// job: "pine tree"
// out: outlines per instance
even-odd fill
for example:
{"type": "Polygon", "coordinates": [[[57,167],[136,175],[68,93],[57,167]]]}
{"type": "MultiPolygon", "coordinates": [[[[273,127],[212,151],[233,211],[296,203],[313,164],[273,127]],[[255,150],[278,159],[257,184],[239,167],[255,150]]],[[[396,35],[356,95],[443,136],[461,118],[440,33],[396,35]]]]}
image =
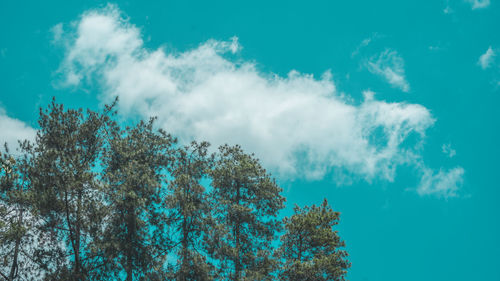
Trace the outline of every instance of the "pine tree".
{"type": "Polygon", "coordinates": [[[297,206],[294,209],[294,214],[290,217],[284,219],[285,232],[281,238],[281,246],[277,252],[277,256],[284,261],[280,274],[280,280],[293,281],[310,281],[345,280],[346,270],[351,266],[347,258],[347,251],[339,249],[346,245],[340,238],[337,232],[332,229],[338,222],[340,214],[332,210],[325,198],[322,205],[301,208],[297,206]]]}
{"type": "Polygon", "coordinates": [[[106,194],[106,200],[109,205],[109,215],[106,219],[105,226],[106,230],[100,245],[105,254],[106,266],[103,273],[108,278],[118,279],[125,274],[127,280],[149,280],[160,277],[164,260],[160,257],[165,257],[169,247],[165,233],[165,229],[162,204],[162,184],[172,157],[171,146],[176,141],[162,130],[155,131],[153,127],[154,118],[147,122],[140,122],[134,127],[121,130],[116,125],[112,130],[112,137],[103,161],[105,166],[104,175],[107,183],[106,194]]]}
{"type": "Polygon", "coordinates": [[[30,227],[31,222],[28,218],[29,184],[23,172],[23,163],[27,159],[21,159],[15,160],[14,156],[10,154],[6,144],[5,147],[5,153],[0,153],[0,257],[0,276],[9,281],[15,280],[17,277],[23,278],[28,277],[30,269],[29,259],[26,255],[28,251],[26,244],[29,240],[31,234],[30,227]]]}
{"type": "Polygon", "coordinates": [[[184,281],[191,280],[195,281],[209,280],[213,280],[213,266],[208,262],[204,240],[206,239],[208,229],[212,223],[210,215],[211,207],[207,199],[206,191],[201,181],[206,179],[208,171],[211,167],[213,162],[213,155],[208,155],[207,150],[209,146],[208,142],[197,143],[192,141],[191,145],[182,147],[176,150],[175,159],[172,168],[171,175],[173,178],[169,185],[169,189],[170,193],[165,204],[169,213],[168,220],[176,238],[175,253],[178,258],[176,263],[174,276],[175,280],[184,281]]]}
{"type": "Polygon", "coordinates": [[[36,138],[36,143],[29,152],[30,164],[28,174],[35,194],[33,205],[42,222],[41,228],[51,239],[38,248],[38,260],[48,273],[47,279],[54,280],[84,280],[93,269],[95,260],[100,258],[92,256],[90,246],[95,238],[101,235],[98,231],[100,227],[99,214],[102,206],[101,185],[98,178],[98,159],[102,151],[104,128],[109,116],[89,110],[85,113],[80,109],[76,110],[70,109],[65,111],[62,104],[56,104],[54,99],[46,110],[40,109],[39,128],[36,138]]]}
{"type": "Polygon", "coordinates": [[[273,262],[270,256],[275,233],[280,228],[280,222],[276,218],[278,213],[284,206],[285,199],[279,194],[282,190],[260,164],[258,160],[252,155],[245,154],[239,146],[230,147],[226,145],[219,148],[220,154],[211,175],[213,188],[212,199],[215,203],[214,217],[219,225],[218,231],[212,234],[212,243],[216,258],[220,261],[221,276],[233,280],[268,280],[273,269],[273,262]]]}
{"type": "Polygon", "coordinates": [[[7,151],[0,154],[0,278],[10,281],[19,280],[179,280],[261,280],[314,281],[343,280],[350,265],[344,243],[332,228],[338,224],[339,213],[333,211],[326,200],[320,206],[296,207],[292,216],[281,221],[277,219],[278,212],[283,208],[285,199],[280,194],[282,190],[252,154],[247,154],[238,146],[221,146],[216,154],[209,154],[209,144],[193,142],[186,146],[177,146],[175,138],[163,131],[154,129],[154,118],[124,129],[112,120],[114,103],[101,112],[65,109],[53,100],[46,110],[40,110],[39,127],[34,144],[26,141],[20,144],[22,154],[16,158],[7,151]],[[282,231],[280,248],[275,249],[277,233],[282,231]]]}

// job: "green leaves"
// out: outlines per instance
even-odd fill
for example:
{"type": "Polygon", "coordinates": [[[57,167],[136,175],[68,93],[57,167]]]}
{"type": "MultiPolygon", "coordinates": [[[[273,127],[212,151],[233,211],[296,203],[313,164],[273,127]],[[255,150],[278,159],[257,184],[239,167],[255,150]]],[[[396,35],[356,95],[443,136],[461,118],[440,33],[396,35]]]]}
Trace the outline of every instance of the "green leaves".
{"type": "Polygon", "coordinates": [[[302,208],[295,206],[293,216],[284,219],[285,231],[281,238],[281,245],[276,254],[283,261],[283,267],[280,273],[280,280],[326,280],[344,280],[346,272],[350,265],[346,258],[348,253],[340,248],[346,246],[333,228],[338,222],[340,213],[332,211],[325,198],[321,206],[314,205],[302,208]]]}
{"type": "Polygon", "coordinates": [[[343,280],[350,265],[344,248],[344,243],[333,229],[338,222],[339,214],[331,209],[325,200],[322,205],[294,209],[295,214],[282,220],[278,218],[285,202],[281,188],[253,154],[248,154],[239,146],[223,145],[213,154],[207,142],[194,142],[184,146],[178,144],[175,138],[155,126],[155,118],[122,128],[114,119],[114,103],[100,112],[66,109],[54,101],[44,110],[40,110],[39,128],[35,143],[22,142],[22,156],[15,157],[7,152],[0,154],[0,254],[0,277],[10,281],[19,280],[269,280],[343,280]],[[276,240],[282,232],[281,241],[276,240]]]}
{"type": "Polygon", "coordinates": [[[205,242],[209,240],[207,236],[209,229],[214,227],[214,222],[211,217],[212,207],[208,200],[205,187],[201,183],[207,176],[214,163],[214,156],[208,153],[209,144],[205,142],[200,143],[192,142],[189,146],[179,147],[175,152],[175,156],[171,168],[171,174],[173,178],[168,185],[169,194],[166,199],[165,204],[168,213],[167,220],[176,240],[173,250],[177,258],[176,265],[173,265],[173,279],[178,280],[214,280],[214,267],[207,259],[207,252],[209,248],[205,242]]]}
{"type": "Polygon", "coordinates": [[[243,280],[249,278],[260,278],[269,275],[273,270],[272,266],[262,266],[262,262],[269,258],[272,242],[280,224],[277,218],[278,213],[284,206],[285,199],[281,196],[281,189],[264,169],[253,155],[246,154],[239,146],[231,147],[226,145],[219,148],[219,156],[211,173],[213,191],[211,195],[213,201],[217,203],[214,218],[218,224],[223,225],[223,229],[219,228],[218,238],[216,250],[216,257],[224,267],[222,275],[233,280],[243,280]]]}
{"type": "Polygon", "coordinates": [[[102,238],[96,240],[103,252],[104,268],[100,273],[107,278],[117,278],[122,272],[126,272],[127,280],[143,279],[153,273],[153,269],[158,267],[161,260],[161,255],[168,250],[168,241],[164,234],[154,235],[154,232],[165,228],[165,221],[161,218],[163,211],[160,204],[163,200],[160,196],[163,182],[171,161],[172,147],[175,139],[160,130],[154,130],[154,118],[147,122],[140,121],[135,127],[128,127],[124,130],[120,130],[118,126],[113,126],[111,136],[103,157],[104,173],[103,177],[107,187],[104,191],[108,211],[106,218],[109,222],[105,226],[105,233],[102,238]]]}

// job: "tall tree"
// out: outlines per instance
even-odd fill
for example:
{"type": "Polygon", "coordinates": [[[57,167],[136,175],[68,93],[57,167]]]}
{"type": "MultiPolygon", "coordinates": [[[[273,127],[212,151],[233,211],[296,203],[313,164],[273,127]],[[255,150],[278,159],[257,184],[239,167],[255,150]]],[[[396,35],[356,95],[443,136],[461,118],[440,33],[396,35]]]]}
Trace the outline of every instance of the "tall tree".
{"type": "Polygon", "coordinates": [[[175,268],[174,278],[179,281],[196,280],[213,280],[213,266],[207,260],[206,247],[204,241],[209,227],[213,224],[210,215],[211,207],[208,201],[205,187],[201,184],[202,180],[206,179],[213,162],[213,155],[209,155],[207,151],[209,144],[205,142],[200,143],[192,142],[191,145],[178,148],[175,155],[175,160],[172,165],[171,174],[173,178],[169,185],[169,189],[170,193],[166,201],[166,206],[169,211],[168,221],[174,232],[176,239],[175,251],[178,258],[175,268]]]}
{"type": "Polygon", "coordinates": [[[16,160],[9,152],[6,144],[5,147],[5,152],[0,154],[0,257],[0,277],[7,281],[26,279],[29,277],[30,271],[33,267],[27,254],[31,254],[28,244],[33,233],[31,226],[33,222],[29,213],[29,196],[28,194],[30,185],[25,176],[24,170],[26,161],[26,157],[16,160]]]}
{"type": "Polygon", "coordinates": [[[40,109],[39,128],[36,138],[36,144],[30,152],[31,166],[28,172],[36,198],[34,205],[43,222],[42,226],[43,232],[49,232],[56,248],[47,251],[42,255],[49,258],[45,260],[58,260],[57,265],[46,265],[46,269],[54,272],[48,279],[84,280],[93,266],[94,259],[89,248],[94,238],[101,235],[92,231],[101,229],[95,225],[100,223],[96,218],[102,204],[100,185],[97,177],[99,156],[102,151],[104,127],[109,117],[105,114],[88,110],[85,114],[81,109],[76,110],[72,109],[65,110],[62,104],[57,104],[54,99],[46,110],[40,109]]]}
{"type": "Polygon", "coordinates": [[[270,274],[272,270],[272,260],[270,256],[271,246],[275,236],[275,231],[279,229],[281,223],[276,218],[278,213],[284,206],[285,199],[280,194],[282,190],[260,164],[254,156],[244,153],[240,146],[232,146],[225,145],[220,147],[218,160],[211,174],[213,187],[212,198],[216,203],[214,213],[214,217],[220,226],[219,233],[213,235],[213,241],[215,257],[219,260],[223,276],[232,280],[255,280],[270,279],[270,274]]]}
{"type": "Polygon", "coordinates": [[[104,249],[106,260],[108,265],[104,273],[111,278],[119,278],[124,273],[127,280],[150,280],[157,277],[162,270],[163,261],[161,258],[169,248],[164,232],[164,223],[162,201],[162,184],[167,173],[166,170],[171,162],[171,148],[175,140],[163,131],[153,129],[154,118],[147,122],[140,121],[136,126],[122,130],[118,126],[114,126],[110,143],[103,161],[105,166],[104,175],[107,183],[106,198],[110,212],[106,225],[106,233],[101,241],[101,248],[104,249]]]}
{"type": "Polygon", "coordinates": [[[290,217],[284,219],[285,232],[281,238],[281,245],[276,255],[283,260],[283,267],[280,273],[280,280],[295,281],[310,281],[345,280],[345,275],[350,264],[347,258],[347,251],[340,249],[346,245],[340,238],[337,231],[333,231],[333,227],[338,224],[339,217],[339,213],[332,210],[326,199],[321,205],[301,208],[297,206],[294,209],[294,214],[290,217]]]}

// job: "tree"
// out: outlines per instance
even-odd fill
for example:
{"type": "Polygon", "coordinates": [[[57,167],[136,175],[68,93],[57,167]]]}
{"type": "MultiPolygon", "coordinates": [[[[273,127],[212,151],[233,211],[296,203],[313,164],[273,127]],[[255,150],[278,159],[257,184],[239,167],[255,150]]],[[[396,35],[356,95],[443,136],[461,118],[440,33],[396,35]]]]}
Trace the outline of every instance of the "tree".
{"type": "Polygon", "coordinates": [[[290,217],[284,219],[285,232],[281,238],[281,246],[277,252],[277,256],[284,261],[283,267],[280,271],[280,280],[295,281],[310,281],[345,280],[346,270],[351,266],[347,258],[347,252],[338,248],[344,247],[345,243],[341,240],[337,232],[332,229],[338,222],[340,214],[332,210],[325,198],[322,205],[301,208],[297,206],[294,209],[294,214],[290,217]]]}
{"type": "Polygon", "coordinates": [[[281,221],[277,219],[278,212],[284,207],[285,198],[280,195],[282,190],[254,156],[243,151],[240,146],[221,146],[217,153],[210,154],[208,142],[194,142],[185,146],[177,145],[175,138],[160,129],[155,129],[154,118],[124,128],[113,120],[115,102],[100,112],[67,109],[53,100],[46,110],[40,109],[39,127],[34,144],[27,141],[20,143],[20,155],[14,156],[5,147],[5,153],[0,153],[0,279],[11,281],[18,280],[167,280],[307,280],[313,281],[344,280],[349,264],[343,242],[333,228],[339,221],[339,213],[333,211],[325,200],[322,205],[300,208],[296,206],[292,216],[281,221]],[[283,231],[280,248],[276,249],[276,235],[283,231]]]}
{"type": "Polygon", "coordinates": [[[28,172],[32,188],[36,195],[33,206],[42,221],[41,228],[43,232],[49,234],[51,246],[43,245],[38,249],[38,260],[49,274],[47,278],[54,280],[84,280],[94,268],[95,262],[99,257],[92,256],[91,246],[96,237],[100,237],[101,223],[99,219],[103,203],[101,186],[98,176],[99,171],[98,164],[99,157],[102,152],[104,129],[108,120],[109,106],[103,114],[89,110],[85,113],[81,110],[64,110],[63,105],[56,103],[54,99],[46,110],[40,109],[39,128],[36,138],[36,143],[29,151],[30,165],[28,172]]]}
{"type": "Polygon", "coordinates": [[[165,257],[167,252],[170,248],[166,239],[162,203],[162,183],[166,175],[166,171],[171,161],[171,146],[176,140],[161,130],[153,130],[154,118],[147,122],[140,121],[135,127],[128,127],[124,130],[120,130],[118,126],[113,127],[110,142],[103,159],[104,171],[107,187],[105,191],[110,215],[106,218],[105,233],[99,246],[103,250],[107,266],[102,273],[109,278],[119,278],[123,272],[126,276],[126,280],[140,280],[157,278],[162,269],[163,261],[160,257],[165,257]]]}
{"type": "Polygon", "coordinates": [[[232,147],[225,145],[219,148],[220,154],[211,175],[213,189],[212,194],[212,199],[215,204],[214,217],[219,225],[217,232],[212,234],[213,239],[212,243],[216,258],[220,263],[222,276],[235,280],[253,280],[270,279],[272,269],[271,244],[275,236],[275,231],[279,230],[280,222],[276,218],[278,213],[284,206],[285,199],[279,194],[282,190],[260,164],[258,160],[252,155],[245,154],[239,145],[232,147]]]}
{"type": "Polygon", "coordinates": [[[174,246],[178,259],[175,268],[174,278],[179,281],[196,280],[213,280],[213,266],[207,261],[207,257],[205,244],[208,229],[213,223],[210,215],[211,211],[211,207],[207,199],[205,188],[200,181],[206,179],[208,172],[213,163],[213,155],[208,155],[207,149],[210,145],[206,142],[199,143],[193,142],[188,146],[184,146],[177,149],[171,171],[171,175],[173,179],[169,184],[169,195],[166,201],[166,207],[169,213],[168,219],[171,229],[173,229],[177,241],[174,246]]]}
{"type": "Polygon", "coordinates": [[[16,160],[9,152],[6,144],[5,147],[5,153],[0,153],[0,253],[2,257],[0,261],[0,276],[9,281],[28,277],[31,265],[26,255],[28,251],[26,245],[30,237],[30,224],[32,221],[27,218],[29,210],[27,210],[29,197],[28,193],[29,189],[29,185],[23,172],[24,164],[26,159],[16,160]]]}

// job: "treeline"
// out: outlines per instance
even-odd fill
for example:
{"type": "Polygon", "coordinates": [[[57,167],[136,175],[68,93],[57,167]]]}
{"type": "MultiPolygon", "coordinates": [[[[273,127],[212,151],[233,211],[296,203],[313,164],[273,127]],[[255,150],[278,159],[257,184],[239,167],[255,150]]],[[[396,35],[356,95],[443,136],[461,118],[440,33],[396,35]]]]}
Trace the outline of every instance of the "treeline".
{"type": "Polygon", "coordinates": [[[282,220],[278,219],[278,212],[284,208],[285,199],[281,194],[282,190],[252,154],[247,154],[238,146],[221,146],[216,153],[211,153],[207,142],[194,142],[186,146],[179,145],[174,137],[160,129],[155,129],[154,119],[125,127],[119,125],[116,120],[115,104],[105,107],[101,112],[65,109],[54,101],[45,109],[40,109],[39,128],[34,142],[22,141],[16,154],[9,152],[6,145],[0,159],[0,278],[7,280],[316,280],[344,280],[349,264],[343,242],[332,228],[338,223],[339,213],[332,210],[326,200],[320,205],[301,208],[296,206],[293,215],[282,220]]]}

